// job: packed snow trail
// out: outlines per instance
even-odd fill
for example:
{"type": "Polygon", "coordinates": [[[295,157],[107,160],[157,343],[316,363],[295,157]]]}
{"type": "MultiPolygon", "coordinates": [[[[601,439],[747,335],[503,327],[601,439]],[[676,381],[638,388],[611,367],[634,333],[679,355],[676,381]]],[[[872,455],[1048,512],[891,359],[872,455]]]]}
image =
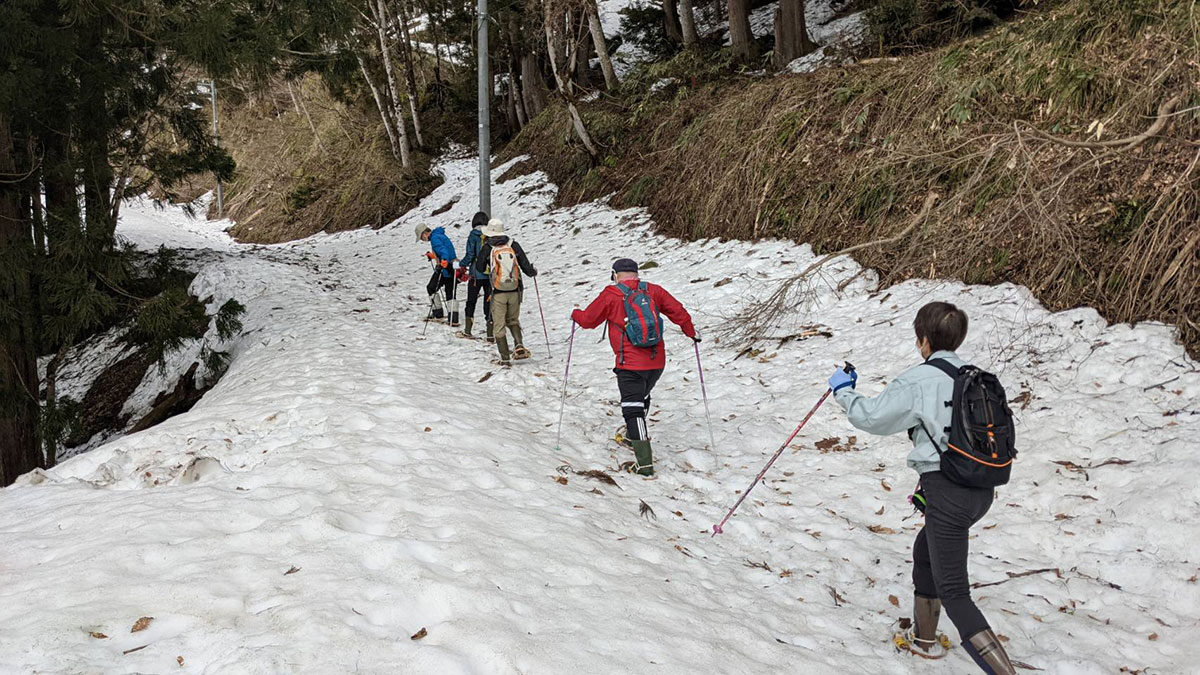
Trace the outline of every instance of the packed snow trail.
{"type": "MultiPolygon", "coordinates": [[[[895,653],[888,638],[911,604],[910,547],[919,521],[904,500],[914,483],[903,437],[875,438],[851,429],[835,404],[821,409],[717,538],[708,532],[821,392],[834,364],[849,359],[860,369],[859,389],[871,394],[917,358],[910,322],[919,305],[934,298],[956,302],[971,315],[971,333],[960,354],[1003,377],[1018,415],[1019,462],[973,539],[972,574],[977,600],[1015,659],[1054,673],[1110,673],[1122,668],[1183,673],[1199,660],[1200,487],[1194,477],[1200,374],[1164,325],[1108,326],[1089,308],[1049,314],[1023,288],[915,281],[876,291],[874,275],[844,258],[826,267],[810,313],[793,319],[831,333],[742,351],[714,339],[725,318],[813,259],[811,249],[785,242],[680,242],[651,235],[645,214],[593,204],[553,209],[554,188],[540,172],[495,185],[493,201],[537,267],[555,358],[544,355],[533,293],[527,293],[521,317],[534,358],[500,370],[491,344],[454,338],[446,326],[431,325],[422,339],[428,268],[411,232],[415,222],[442,224],[460,247],[475,205],[473,159],[445,162],[446,182],[411,213],[383,230],[345,233],[274,247],[236,246],[215,230],[189,232],[187,245],[214,249],[193,290],[199,295],[235,296],[248,307],[229,372],[191,411],[0,490],[0,672],[76,672],[765,673],[963,673],[972,669],[961,649],[934,663],[895,653]],[[719,453],[710,450],[693,351],[673,326],[667,332],[668,368],[654,394],[651,422],[659,478],[647,480],[612,470],[631,456],[610,439],[620,422],[611,353],[597,331],[576,333],[561,452],[553,449],[571,307],[588,302],[608,281],[609,262],[620,255],[658,264],[644,273],[685,302],[700,328],[719,453]],[[574,472],[609,471],[616,486],[574,472]],[[139,617],[154,617],[145,631],[130,632],[139,617]]],[[[172,217],[130,205],[120,228],[146,248],[173,241],[172,217]]]]}

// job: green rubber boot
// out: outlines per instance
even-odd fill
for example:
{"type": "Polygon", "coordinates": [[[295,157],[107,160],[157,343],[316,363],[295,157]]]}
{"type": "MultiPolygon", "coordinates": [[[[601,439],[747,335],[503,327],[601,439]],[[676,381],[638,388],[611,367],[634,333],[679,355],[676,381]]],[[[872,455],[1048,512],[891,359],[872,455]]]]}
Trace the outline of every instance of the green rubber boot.
{"type": "Polygon", "coordinates": [[[632,440],[628,441],[632,444],[636,460],[635,470],[639,475],[646,476],[654,476],[652,451],[650,441],[644,440],[632,440]]]}
{"type": "Polygon", "coordinates": [[[496,343],[500,358],[501,365],[511,365],[511,356],[507,338],[502,334],[497,336],[496,337],[496,343]]]}

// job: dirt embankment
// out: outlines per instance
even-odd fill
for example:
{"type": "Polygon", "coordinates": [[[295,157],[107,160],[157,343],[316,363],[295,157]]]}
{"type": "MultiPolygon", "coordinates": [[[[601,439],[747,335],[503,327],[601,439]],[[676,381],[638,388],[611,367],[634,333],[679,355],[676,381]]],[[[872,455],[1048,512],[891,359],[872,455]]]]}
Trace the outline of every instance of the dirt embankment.
{"type": "Polygon", "coordinates": [[[950,277],[973,283],[1015,282],[1028,286],[1052,309],[1091,304],[1114,321],[1162,320],[1176,324],[1193,355],[1200,349],[1200,20],[1186,2],[1071,0],[958,44],[897,59],[879,59],[805,75],[667,80],[669,64],[629,87],[626,95],[584,107],[583,116],[603,150],[593,161],[573,137],[566,114],[553,110],[534,121],[509,147],[508,154],[530,153],[561,187],[560,201],[575,202],[611,195],[618,206],[647,206],[664,232],[681,237],[782,238],[811,243],[823,253],[900,234],[931,192],[938,196],[926,220],[894,244],[862,248],[853,255],[881,271],[886,283],[914,277],[950,277]]]}

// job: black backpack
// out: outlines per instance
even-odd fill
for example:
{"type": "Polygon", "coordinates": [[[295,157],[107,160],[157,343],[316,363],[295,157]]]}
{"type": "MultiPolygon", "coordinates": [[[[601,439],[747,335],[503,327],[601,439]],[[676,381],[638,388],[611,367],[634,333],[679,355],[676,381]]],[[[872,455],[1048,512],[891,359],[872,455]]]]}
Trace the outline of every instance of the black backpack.
{"type": "Polygon", "coordinates": [[[951,425],[945,429],[949,436],[946,450],[941,449],[928,430],[921,426],[940,453],[940,470],[946,477],[959,484],[970,487],[991,488],[1009,483],[1012,463],[1017,453],[1015,446],[1015,427],[1004,389],[997,377],[974,366],[968,365],[958,368],[943,359],[932,359],[925,363],[942,371],[954,380],[952,400],[944,404],[952,409],[951,425]]]}

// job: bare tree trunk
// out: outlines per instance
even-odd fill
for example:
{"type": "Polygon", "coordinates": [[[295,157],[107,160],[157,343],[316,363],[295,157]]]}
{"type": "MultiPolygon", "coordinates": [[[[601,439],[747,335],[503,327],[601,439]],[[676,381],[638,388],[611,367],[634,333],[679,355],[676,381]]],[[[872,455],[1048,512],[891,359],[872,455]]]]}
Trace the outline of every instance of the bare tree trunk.
{"type": "MultiPolygon", "coordinates": [[[[19,476],[44,464],[38,441],[37,424],[39,413],[35,338],[33,332],[32,299],[30,291],[29,254],[26,249],[30,240],[29,222],[21,211],[20,191],[17,183],[0,181],[0,250],[9,258],[23,262],[6,268],[0,275],[0,302],[12,308],[12,318],[0,323],[0,404],[0,469],[0,486],[9,485],[19,476]]],[[[0,175],[18,175],[18,171],[13,154],[13,138],[8,117],[0,111],[0,175]]]]}
{"type": "Polygon", "coordinates": [[[546,15],[544,25],[548,49],[550,53],[551,67],[559,90],[565,100],[572,119],[575,131],[591,157],[596,158],[599,154],[591,138],[575,105],[573,95],[566,85],[563,74],[559,71],[557,62],[555,44],[557,31],[553,30],[549,3],[544,3],[546,15]]]}
{"type": "MultiPolygon", "coordinates": [[[[28,190],[30,203],[27,210],[31,217],[32,232],[35,250],[38,256],[45,256],[47,252],[45,217],[43,208],[42,193],[43,162],[39,162],[28,182],[29,186],[28,190]]],[[[33,157],[38,155],[37,140],[31,135],[27,140],[26,156],[33,157]]]]}
{"type": "Polygon", "coordinates": [[[693,0],[678,0],[679,17],[682,29],[682,37],[685,48],[694,48],[698,43],[698,36],[695,21],[695,14],[693,0]]]}
{"type": "Polygon", "coordinates": [[[510,70],[510,86],[512,90],[514,102],[514,111],[517,117],[519,125],[522,128],[528,124],[529,119],[525,109],[523,91],[520,83],[519,72],[517,72],[518,60],[514,58],[510,70]]]}
{"type": "Polygon", "coordinates": [[[418,100],[414,61],[412,55],[412,49],[411,40],[408,28],[408,11],[404,0],[399,1],[399,23],[402,40],[401,46],[405,65],[407,90],[413,122],[414,132],[418,147],[424,148],[425,144],[418,109],[418,100]]]}
{"type": "Polygon", "coordinates": [[[301,86],[300,92],[297,98],[302,112],[307,122],[314,137],[317,146],[322,154],[326,154],[327,152],[321,140],[318,132],[304,102],[303,91],[301,86]]]}
{"type": "MultiPolygon", "coordinates": [[[[52,357],[47,366],[45,376],[45,413],[48,418],[57,420],[57,377],[58,371],[74,339],[65,340],[58,352],[52,357]]],[[[42,441],[44,449],[45,468],[51,468],[56,465],[59,439],[53,434],[44,432],[42,441]]],[[[56,433],[63,430],[55,428],[56,433]]]]}
{"type": "MultiPolygon", "coordinates": [[[[291,99],[293,103],[294,109],[297,115],[301,115],[301,111],[292,87],[290,80],[285,79],[285,83],[289,93],[291,99]]],[[[360,61],[361,64],[361,58],[360,61]]]]}
{"type": "Polygon", "coordinates": [[[521,79],[527,117],[531,120],[539,115],[547,104],[547,89],[536,54],[530,53],[522,56],[521,61],[521,79]]]}
{"type": "Polygon", "coordinates": [[[727,0],[729,29],[734,57],[737,62],[743,65],[751,65],[757,58],[757,46],[754,41],[748,15],[748,0],[727,0]]]}
{"type": "Polygon", "coordinates": [[[565,48],[567,68],[567,72],[571,74],[570,84],[577,86],[581,89],[586,88],[588,82],[587,71],[588,61],[587,54],[580,50],[585,41],[586,21],[580,16],[578,20],[572,10],[567,10],[566,17],[567,35],[565,41],[565,48]]]}
{"type": "Polygon", "coordinates": [[[604,75],[606,88],[611,91],[616,89],[619,85],[619,81],[615,72],[607,47],[602,25],[595,0],[586,0],[586,11],[592,38],[600,63],[604,75]]]}
{"type": "Polygon", "coordinates": [[[773,63],[776,69],[782,69],[794,60],[814,51],[817,47],[808,36],[805,20],[804,0],[780,0],[775,13],[774,23],[775,41],[773,63]]]}
{"type": "Polygon", "coordinates": [[[676,0],[663,0],[665,27],[666,36],[671,42],[679,43],[683,41],[683,36],[680,27],[676,0]]]}
{"type": "Polygon", "coordinates": [[[382,60],[384,65],[397,133],[402,165],[405,169],[411,167],[411,147],[408,137],[401,104],[401,97],[397,86],[391,57],[390,44],[385,32],[386,20],[384,0],[376,0],[372,6],[380,47],[382,60]]]}
{"type": "Polygon", "coordinates": [[[398,143],[388,109],[377,86],[371,77],[362,56],[356,53],[356,54],[364,79],[367,83],[375,101],[381,117],[391,148],[393,156],[397,161],[401,161],[401,156],[398,143]]]}
{"type": "Polygon", "coordinates": [[[513,75],[510,71],[506,79],[505,96],[505,107],[506,117],[509,127],[514,134],[518,132],[522,126],[517,116],[514,95],[514,82],[513,75]]]}

